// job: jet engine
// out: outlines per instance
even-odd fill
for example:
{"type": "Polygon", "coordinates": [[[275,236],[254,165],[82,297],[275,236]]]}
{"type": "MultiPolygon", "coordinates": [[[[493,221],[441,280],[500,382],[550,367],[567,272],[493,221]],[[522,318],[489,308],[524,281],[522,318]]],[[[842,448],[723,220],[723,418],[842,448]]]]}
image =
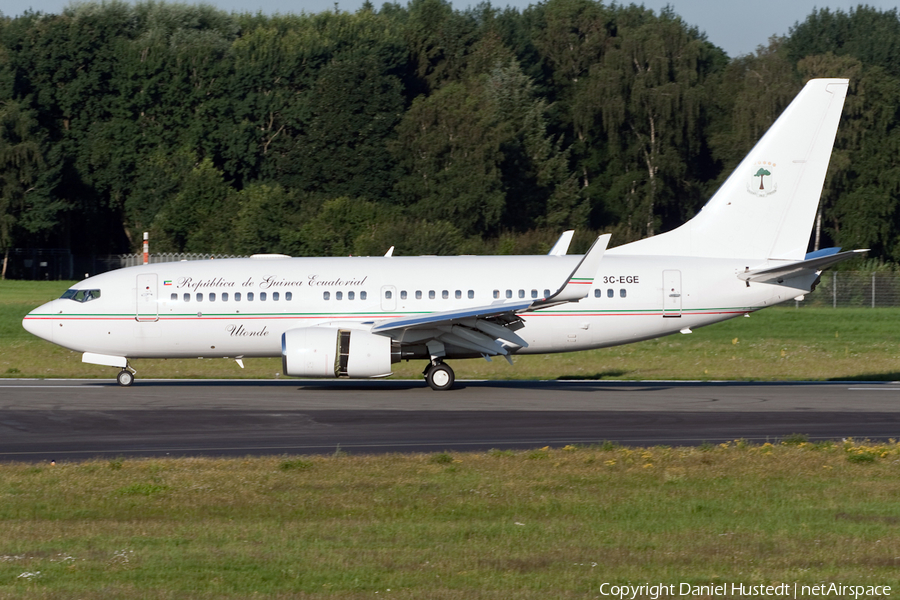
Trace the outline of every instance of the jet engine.
{"type": "Polygon", "coordinates": [[[287,330],[282,337],[282,349],[283,371],[285,375],[297,377],[338,377],[361,378],[386,376],[391,374],[391,364],[400,361],[399,343],[386,336],[376,335],[366,331],[333,327],[309,327],[287,330]]]}

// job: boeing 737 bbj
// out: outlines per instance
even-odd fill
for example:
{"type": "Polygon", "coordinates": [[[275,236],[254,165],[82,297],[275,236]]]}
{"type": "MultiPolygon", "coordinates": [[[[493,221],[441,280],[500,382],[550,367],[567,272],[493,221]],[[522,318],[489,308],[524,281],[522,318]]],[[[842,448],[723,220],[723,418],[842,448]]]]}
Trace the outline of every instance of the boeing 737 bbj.
{"type": "Polygon", "coordinates": [[[806,251],[847,89],[846,79],[811,80],[695,218],[675,230],[608,250],[609,235],[599,236],[585,256],[566,255],[569,231],[547,256],[509,256],[294,258],[280,255],[258,255],[243,259],[150,264],[92,276],[25,316],[23,326],[37,336],[83,354],[83,362],[120,368],[117,381],[125,387],[135,381],[131,358],[233,358],[282,356],[285,376],[370,378],[391,375],[392,364],[402,360],[426,360],[425,379],[435,391],[452,388],[455,374],[445,360],[485,357],[561,352],[612,346],[682,332],[744,314],[810,293],[823,269],[856,254],[832,249],[808,255],[806,251]]]}

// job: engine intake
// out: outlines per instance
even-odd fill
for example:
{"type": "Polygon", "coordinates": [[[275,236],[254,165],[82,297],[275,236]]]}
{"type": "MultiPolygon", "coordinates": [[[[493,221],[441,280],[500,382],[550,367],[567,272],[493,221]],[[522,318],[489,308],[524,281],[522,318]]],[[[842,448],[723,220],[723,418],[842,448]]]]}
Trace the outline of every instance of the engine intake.
{"type": "Polygon", "coordinates": [[[381,377],[391,375],[391,364],[400,361],[400,344],[387,337],[373,334],[367,331],[329,327],[309,327],[287,330],[282,337],[282,358],[284,375],[296,377],[341,377],[358,378],[381,377]]]}

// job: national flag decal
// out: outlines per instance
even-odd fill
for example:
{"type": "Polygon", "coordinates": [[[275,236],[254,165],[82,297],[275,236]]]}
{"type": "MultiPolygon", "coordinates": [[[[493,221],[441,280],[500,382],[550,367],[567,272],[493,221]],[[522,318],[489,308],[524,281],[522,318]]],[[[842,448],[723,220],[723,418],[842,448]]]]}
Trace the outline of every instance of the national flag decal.
{"type": "Polygon", "coordinates": [[[164,286],[168,286],[172,285],[172,281],[170,280],[165,280],[164,282],[164,286]]]}

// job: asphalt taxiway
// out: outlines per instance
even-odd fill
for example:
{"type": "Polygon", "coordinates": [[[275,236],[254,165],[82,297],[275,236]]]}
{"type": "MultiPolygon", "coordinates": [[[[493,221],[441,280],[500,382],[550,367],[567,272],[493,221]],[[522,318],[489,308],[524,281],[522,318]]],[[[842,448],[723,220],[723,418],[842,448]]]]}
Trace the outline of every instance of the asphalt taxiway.
{"type": "Polygon", "coordinates": [[[433,392],[422,381],[184,380],[140,380],[127,389],[107,380],[22,380],[0,379],[0,460],[73,460],[105,456],[173,456],[332,453],[338,448],[355,453],[530,448],[609,440],[634,445],[686,445],[743,438],[761,443],[794,433],[808,434],[811,439],[900,439],[900,382],[830,382],[762,383],[728,382],[462,381],[450,392],[433,392]]]}

